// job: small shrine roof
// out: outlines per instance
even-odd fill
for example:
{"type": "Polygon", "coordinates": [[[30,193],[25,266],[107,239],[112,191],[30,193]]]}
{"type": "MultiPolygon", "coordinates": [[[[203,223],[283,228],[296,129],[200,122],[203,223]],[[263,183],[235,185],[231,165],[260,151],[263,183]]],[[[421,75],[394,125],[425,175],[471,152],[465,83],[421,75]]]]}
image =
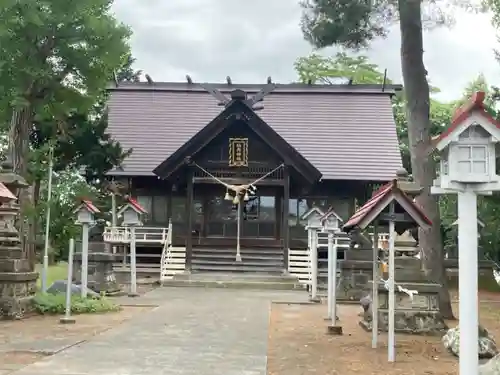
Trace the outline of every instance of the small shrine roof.
{"type": "Polygon", "coordinates": [[[479,91],[473,94],[469,101],[457,109],[449,126],[438,136],[433,138],[433,143],[436,144],[445,139],[460,125],[474,113],[478,113],[492,125],[497,129],[500,129],[500,122],[493,117],[491,109],[484,103],[485,97],[485,92],[479,91]]]}
{"type": "Polygon", "coordinates": [[[82,199],[80,205],[73,211],[75,212],[79,211],[81,208],[85,208],[86,209],[92,213],[99,213],[100,211],[93,203],[91,200],[86,199],[82,199]]]}
{"type": "Polygon", "coordinates": [[[380,187],[364,205],[358,209],[350,219],[346,222],[342,228],[343,231],[348,232],[356,227],[363,229],[376,219],[383,210],[394,200],[407,212],[418,225],[424,226],[430,226],[432,223],[419,206],[402,190],[398,186],[398,182],[395,178],[394,180],[380,187]]]}
{"type": "Polygon", "coordinates": [[[139,204],[137,200],[131,197],[130,196],[127,200],[127,203],[119,210],[118,214],[120,214],[128,207],[132,208],[135,211],[139,214],[146,214],[148,213],[146,209],[141,205],[139,204]]]}
{"type": "Polygon", "coordinates": [[[316,213],[322,217],[326,214],[319,208],[315,206],[313,206],[301,216],[302,221],[303,220],[307,220],[313,213],[316,213]]]}
{"type": "Polygon", "coordinates": [[[339,220],[337,221],[344,222],[344,220],[334,211],[333,207],[330,207],[324,215],[320,217],[320,221],[323,222],[329,218],[331,216],[333,216],[339,220]]]}

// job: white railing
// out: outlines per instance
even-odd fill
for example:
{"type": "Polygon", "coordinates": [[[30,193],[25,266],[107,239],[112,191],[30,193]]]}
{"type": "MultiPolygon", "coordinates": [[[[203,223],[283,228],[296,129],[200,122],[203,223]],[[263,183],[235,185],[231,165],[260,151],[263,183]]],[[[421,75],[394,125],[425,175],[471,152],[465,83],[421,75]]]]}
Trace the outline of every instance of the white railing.
{"type": "MultiPolygon", "coordinates": [[[[137,244],[146,243],[154,243],[163,244],[168,242],[169,234],[168,228],[154,227],[134,227],[135,235],[135,240],[137,244]]],[[[132,227],[106,227],[103,234],[103,238],[105,242],[119,244],[126,244],[131,242],[132,227]]],[[[171,236],[170,241],[171,243],[171,236]]]]}
{"type": "Polygon", "coordinates": [[[160,282],[163,282],[168,276],[168,267],[171,261],[172,257],[172,223],[170,218],[169,222],[167,234],[167,239],[164,243],[161,256],[160,271],[160,282]]]}
{"type": "MultiPolygon", "coordinates": [[[[300,283],[305,284],[311,284],[311,262],[309,249],[290,249],[288,253],[288,270],[291,275],[298,277],[300,283]]],[[[344,238],[335,236],[335,242],[339,250],[348,250],[349,246],[348,238],[344,238]]],[[[378,233],[379,242],[379,248],[384,248],[385,244],[388,243],[388,233],[378,233]]],[[[327,242],[325,241],[327,236],[319,231],[318,246],[319,248],[323,247],[327,247],[327,242]]],[[[368,236],[373,242],[373,233],[369,233],[368,236]]]]}

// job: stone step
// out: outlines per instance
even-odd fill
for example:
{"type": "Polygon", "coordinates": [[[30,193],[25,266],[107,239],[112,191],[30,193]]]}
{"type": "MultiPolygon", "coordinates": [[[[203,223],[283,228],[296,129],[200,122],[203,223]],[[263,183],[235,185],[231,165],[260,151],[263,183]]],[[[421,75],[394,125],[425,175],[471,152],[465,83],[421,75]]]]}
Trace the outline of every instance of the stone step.
{"type": "MultiPolygon", "coordinates": [[[[279,255],[283,256],[284,252],[283,249],[271,249],[267,248],[261,249],[254,249],[242,248],[240,251],[241,254],[254,255],[259,256],[257,255],[266,256],[279,255]]],[[[236,255],[236,249],[234,248],[208,249],[210,248],[199,248],[193,247],[193,254],[205,254],[212,255],[218,254],[236,255]]]]}
{"type": "Polygon", "coordinates": [[[190,287],[223,288],[252,289],[266,289],[283,290],[304,289],[296,277],[285,275],[274,275],[265,273],[237,274],[210,272],[203,272],[199,273],[194,272],[176,275],[170,280],[163,281],[163,286],[190,287]]]}
{"type": "MultiPolygon", "coordinates": [[[[241,253],[242,259],[246,260],[267,261],[278,261],[283,262],[283,253],[277,254],[267,254],[245,253],[241,253]]],[[[193,253],[193,258],[200,259],[205,259],[209,260],[214,259],[218,259],[222,260],[225,259],[234,260],[236,256],[235,252],[230,253],[215,254],[203,253],[193,253]]]]}
{"type": "Polygon", "coordinates": [[[264,272],[258,272],[247,274],[215,272],[192,272],[190,273],[183,273],[175,275],[173,279],[180,280],[197,280],[226,281],[250,281],[254,282],[258,281],[273,282],[281,282],[285,281],[290,282],[297,282],[298,278],[294,276],[282,274],[271,274],[264,272]]]}
{"type": "Polygon", "coordinates": [[[278,274],[283,272],[283,267],[278,267],[273,265],[269,266],[261,264],[257,266],[233,265],[219,265],[211,264],[207,265],[201,264],[192,264],[192,271],[201,271],[208,272],[212,271],[219,272],[252,273],[257,272],[270,272],[278,274]]]}
{"type": "Polygon", "coordinates": [[[177,280],[173,279],[171,280],[167,280],[163,282],[163,287],[187,287],[210,288],[225,288],[242,289],[265,290],[300,290],[305,288],[299,283],[282,282],[244,281],[221,281],[209,280],[211,281],[203,280],[177,280]]]}
{"type": "Polygon", "coordinates": [[[205,258],[201,259],[196,256],[192,258],[192,264],[211,265],[232,265],[255,266],[276,266],[278,267],[283,265],[283,259],[250,259],[245,256],[242,256],[242,261],[238,262],[234,256],[230,258],[217,258],[219,257],[205,258]]]}

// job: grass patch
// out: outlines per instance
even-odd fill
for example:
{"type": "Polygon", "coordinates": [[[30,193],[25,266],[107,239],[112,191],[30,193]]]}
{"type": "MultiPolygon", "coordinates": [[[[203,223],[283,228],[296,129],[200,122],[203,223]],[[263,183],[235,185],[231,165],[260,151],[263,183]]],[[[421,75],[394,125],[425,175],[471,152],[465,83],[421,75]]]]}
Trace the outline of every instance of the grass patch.
{"type": "MultiPolygon", "coordinates": [[[[81,296],[73,295],[71,299],[71,312],[74,314],[97,313],[102,313],[122,310],[120,306],[113,303],[104,297],[98,298],[82,298],[81,296]]],[[[53,294],[38,293],[33,300],[34,310],[40,314],[65,314],[65,293],[53,294]]]]}
{"type": "MultiPolygon", "coordinates": [[[[47,276],[47,287],[50,287],[54,281],[59,280],[66,280],[67,278],[68,264],[62,262],[49,266],[47,276]]],[[[38,288],[41,288],[41,282],[43,266],[44,265],[38,264],[35,269],[39,274],[39,277],[37,283],[38,288]]]]}

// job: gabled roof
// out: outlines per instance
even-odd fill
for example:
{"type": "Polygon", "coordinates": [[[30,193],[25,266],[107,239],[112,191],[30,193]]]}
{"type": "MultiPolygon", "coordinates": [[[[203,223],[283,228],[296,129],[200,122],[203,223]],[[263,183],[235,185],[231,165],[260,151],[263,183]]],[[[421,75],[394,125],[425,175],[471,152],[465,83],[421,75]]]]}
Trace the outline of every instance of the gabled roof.
{"type": "Polygon", "coordinates": [[[100,213],[100,210],[94,205],[92,201],[86,199],[82,199],[81,202],[76,208],[73,212],[75,213],[79,211],[79,210],[83,208],[94,214],[99,213],[100,213]]]}
{"type": "MultiPolygon", "coordinates": [[[[275,90],[264,98],[264,109],[258,112],[259,117],[323,174],[323,179],[378,181],[390,181],[393,177],[394,171],[402,167],[401,157],[391,103],[391,96],[399,87],[386,86],[384,92],[381,85],[312,85],[298,84],[282,85],[278,84],[275,90]]],[[[156,83],[123,83],[111,90],[109,100],[108,130],[112,137],[121,143],[124,149],[132,148],[133,152],[124,162],[121,170],[115,170],[110,174],[134,176],[153,176],[153,169],[176,151],[224,110],[213,97],[196,83],[156,83]]],[[[235,89],[244,89],[249,95],[257,92],[266,84],[244,85],[215,84],[222,93],[227,93],[235,89]]]]}
{"type": "Polygon", "coordinates": [[[17,197],[2,183],[0,183],[0,203],[4,203],[12,201],[17,199],[17,197]]]}
{"type": "MultiPolygon", "coordinates": [[[[440,135],[433,139],[433,142],[437,147],[451,135],[457,128],[474,114],[477,114],[486,120],[486,124],[490,124],[496,133],[500,128],[500,122],[498,121],[492,116],[490,108],[484,104],[485,96],[485,92],[480,91],[474,93],[469,101],[457,109],[449,126],[440,135]]],[[[486,128],[487,132],[490,129],[486,128]]],[[[444,146],[438,148],[442,149],[444,146]]]]}
{"type": "Polygon", "coordinates": [[[363,230],[375,220],[376,220],[381,213],[394,201],[398,203],[399,209],[409,214],[416,224],[422,227],[427,227],[433,224],[415,202],[398,187],[398,181],[395,179],[377,190],[375,194],[361,207],[357,210],[351,218],[346,222],[342,228],[343,231],[348,232],[357,227],[363,230]]]}
{"type": "Polygon", "coordinates": [[[217,116],[190,139],[152,171],[162,178],[166,178],[184,163],[186,157],[193,157],[206,146],[225,129],[232,124],[232,117],[237,114],[247,124],[249,128],[261,138],[282,157],[286,164],[293,166],[303,177],[311,183],[315,182],[321,178],[321,174],[313,165],[291,146],[267,124],[246,104],[241,100],[234,100],[217,116]]]}
{"type": "Polygon", "coordinates": [[[301,220],[307,220],[311,215],[316,214],[321,217],[323,217],[325,213],[319,208],[315,206],[313,206],[300,217],[301,220]]]}
{"type": "Polygon", "coordinates": [[[339,222],[344,222],[344,220],[334,211],[333,207],[330,207],[327,211],[320,219],[320,220],[322,223],[330,217],[332,216],[336,218],[339,222]]]}
{"type": "Polygon", "coordinates": [[[128,198],[126,204],[122,206],[118,212],[117,211],[117,215],[122,215],[125,210],[129,208],[131,208],[136,212],[139,214],[146,214],[148,213],[143,206],[139,204],[136,199],[132,198],[128,198]]]}

